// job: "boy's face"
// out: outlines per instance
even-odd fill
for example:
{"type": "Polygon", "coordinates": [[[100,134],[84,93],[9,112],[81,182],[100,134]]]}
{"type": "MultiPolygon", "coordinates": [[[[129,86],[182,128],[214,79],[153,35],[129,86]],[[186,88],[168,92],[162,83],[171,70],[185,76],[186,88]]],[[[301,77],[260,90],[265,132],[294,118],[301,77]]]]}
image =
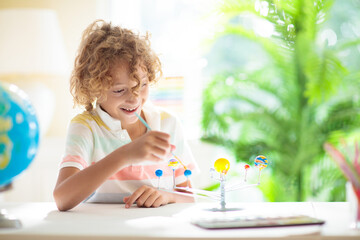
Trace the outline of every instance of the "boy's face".
{"type": "Polygon", "coordinates": [[[110,73],[113,79],[113,85],[107,92],[107,97],[106,101],[100,102],[101,108],[105,111],[112,117],[121,121],[122,127],[126,129],[129,126],[137,122],[138,119],[134,113],[137,112],[140,116],[142,108],[148,97],[149,93],[149,85],[147,72],[138,67],[138,74],[141,80],[140,87],[137,91],[137,96],[130,90],[138,83],[130,78],[130,73],[128,64],[123,62],[118,62],[111,68],[110,73]]]}

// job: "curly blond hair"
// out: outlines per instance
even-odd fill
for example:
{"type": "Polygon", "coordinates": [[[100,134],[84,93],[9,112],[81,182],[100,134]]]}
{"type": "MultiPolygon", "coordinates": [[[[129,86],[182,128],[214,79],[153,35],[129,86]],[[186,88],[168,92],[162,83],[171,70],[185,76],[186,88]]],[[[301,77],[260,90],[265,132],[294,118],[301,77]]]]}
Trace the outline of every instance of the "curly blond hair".
{"type": "Polygon", "coordinates": [[[136,70],[140,67],[146,71],[150,83],[156,82],[162,75],[161,64],[159,58],[153,51],[150,46],[149,36],[148,32],[144,37],[134,33],[130,30],[115,26],[102,20],[96,20],[85,29],[75,62],[70,81],[70,91],[74,99],[74,106],[78,105],[84,107],[87,112],[93,110],[94,105],[98,99],[106,99],[106,92],[113,84],[113,80],[110,74],[110,70],[113,65],[119,61],[124,61],[128,63],[131,79],[137,82],[137,85],[131,89],[134,93],[140,86],[140,79],[136,70]]]}

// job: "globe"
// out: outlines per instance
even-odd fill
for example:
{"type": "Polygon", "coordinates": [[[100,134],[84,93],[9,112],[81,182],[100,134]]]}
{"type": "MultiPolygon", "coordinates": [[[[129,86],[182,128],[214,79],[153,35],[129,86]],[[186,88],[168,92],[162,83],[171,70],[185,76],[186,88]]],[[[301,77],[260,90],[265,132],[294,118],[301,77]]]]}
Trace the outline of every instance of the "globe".
{"type": "Polygon", "coordinates": [[[24,91],[23,91],[13,84],[7,84],[0,81],[0,189],[10,184],[17,175],[18,175],[28,167],[34,158],[37,152],[39,141],[39,126],[34,107],[33,107],[24,91]]]}

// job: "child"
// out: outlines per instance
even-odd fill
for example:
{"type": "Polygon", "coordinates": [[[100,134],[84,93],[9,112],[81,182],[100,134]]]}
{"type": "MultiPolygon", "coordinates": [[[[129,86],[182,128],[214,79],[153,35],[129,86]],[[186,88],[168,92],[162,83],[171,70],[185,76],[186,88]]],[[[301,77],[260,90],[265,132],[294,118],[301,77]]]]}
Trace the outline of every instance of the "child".
{"type": "MultiPolygon", "coordinates": [[[[76,104],[85,107],[86,111],[74,117],[70,123],[68,130],[65,154],[61,164],[58,179],[53,193],[58,209],[64,211],[71,209],[83,201],[92,202],[112,202],[125,203],[125,207],[129,208],[135,201],[138,207],[157,207],[171,203],[182,202],[193,202],[193,197],[158,190],[158,178],[155,174],[156,169],[163,169],[163,175],[160,182],[162,188],[171,188],[173,184],[172,170],[168,166],[168,161],[171,157],[171,153],[175,152],[188,169],[193,171],[197,169],[190,150],[184,138],[180,123],[176,118],[169,113],[148,103],[149,85],[155,82],[162,74],[160,61],[156,54],[151,50],[148,35],[142,37],[129,30],[114,26],[99,19],[91,24],[84,32],[78,55],[75,60],[74,68],[70,82],[70,88],[76,104]],[[135,113],[141,116],[153,130],[148,130],[137,117],[135,113]]],[[[178,168],[175,172],[176,186],[181,187],[186,187],[188,183],[187,178],[183,176],[184,168],[178,168]]]]}

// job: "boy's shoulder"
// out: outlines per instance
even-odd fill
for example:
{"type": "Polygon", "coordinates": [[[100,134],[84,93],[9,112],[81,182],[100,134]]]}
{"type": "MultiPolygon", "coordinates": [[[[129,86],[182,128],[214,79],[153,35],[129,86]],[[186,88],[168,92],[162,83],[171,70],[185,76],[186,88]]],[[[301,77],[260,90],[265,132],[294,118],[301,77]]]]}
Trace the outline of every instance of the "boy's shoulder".
{"type": "Polygon", "coordinates": [[[96,117],[96,113],[95,112],[91,112],[85,111],[76,115],[72,118],[71,122],[84,123],[89,121],[93,121],[96,117]]]}
{"type": "Polygon", "coordinates": [[[96,111],[90,111],[92,112],[86,111],[85,111],[81,113],[72,118],[71,123],[76,123],[84,125],[91,129],[90,125],[94,125],[92,124],[94,123],[99,126],[104,126],[102,127],[108,128],[97,113],[96,111]]]}

